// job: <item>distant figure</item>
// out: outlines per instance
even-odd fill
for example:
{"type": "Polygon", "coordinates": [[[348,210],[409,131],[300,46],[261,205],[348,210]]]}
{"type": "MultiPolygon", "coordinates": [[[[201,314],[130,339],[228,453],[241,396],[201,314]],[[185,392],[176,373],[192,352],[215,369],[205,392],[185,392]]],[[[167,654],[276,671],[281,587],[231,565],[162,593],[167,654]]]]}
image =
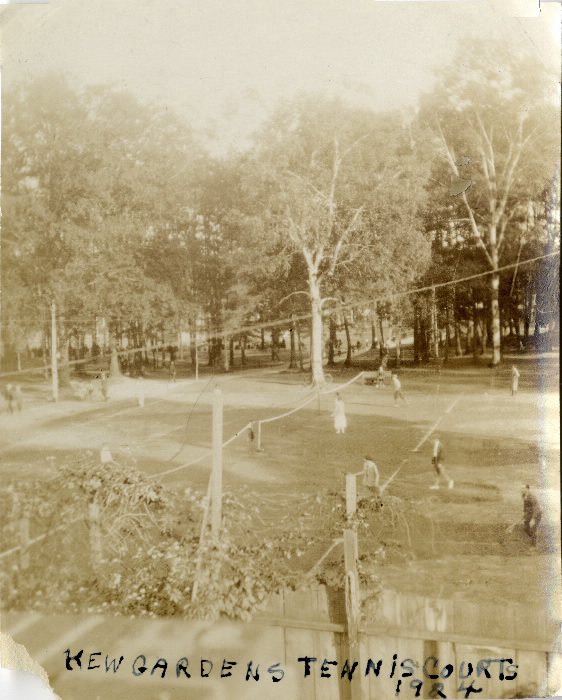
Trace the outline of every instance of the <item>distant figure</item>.
{"type": "Polygon", "coordinates": [[[145,402],[144,384],[142,379],[139,378],[139,381],[137,395],[138,403],[139,407],[144,408],[145,402]]]}
{"type": "Polygon", "coordinates": [[[17,384],[13,390],[13,394],[18,412],[21,412],[23,405],[23,396],[22,392],[21,385],[17,384]]]}
{"type": "Polygon", "coordinates": [[[347,426],[347,423],[345,411],[345,405],[339,393],[336,393],[335,405],[333,415],[336,434],[344,434],[347,426]]]}
{"type": "Polygon", "coordinates": [[[102,448],[100,452],[100,460],[102,465],[108,464],[113,462],[113,458],[108,445],[106,443],[102,448]]]}
{"type": "Polygon", "coordinates": [[[176,376],[177,372],[175,362],[174,360],[171,360],[169,366],[169,378],[171,382],[176,382],[176,376]]]}
{"type": "Polygon", "coordinates": [[[248,430],[248,442],[249,450],[250,454],[254,454],[256,450],[255,433],[253,427],[254,424],[251,424],[248,430]]]}
{"type": "Polygon", "coordinates": [[[447,480],[449,489],[454,488],[454,482],[448,475],[443,466],[443,446],[441,442],[438,438],[433,439],[432,458],[432,464],[436,473],[435,482],[432,486],[428,487],[431,489],[440,489],[440,481],[441,477],[447,480]]]}
{"type": "Polygon", "coordinates": [[[403,394],[401,390],[401,383],[396,373],[392,373],[392,381],[394,389],[394,404],[397,408],[399,397],[405,404],[409,404],[408,403],[403,394]]]}
{"type": "Polygon", "coordinates": [[[511,372],[511,395],[514,396],[518,393],[518,386],[520,375],[520,373],[516,367],[512,365],[511,372]]]}
{"type": "Polygon", "coordinates": [[[380,492],[380,476],[378,468],[371,456],[366,455],[364,459],[363,470],[363,485],[374,490],[378,493],[380,492]]]}
{"type": "Polygon", "coordinates": [[[527,484],[522,491],[523,507],[523,518],[525,531],[531,540],[531,546],[536,547],[537,532],[542,516],[542,512],[537,498],[531,490],[529,485],[527,484]]]}
{"type": "Polygon", "coordinates": [[[8,409],[11,414],[14,412],[14,389],[13,385],[9,383],[6,387],[4,391],[4,395],[6,400],[8,404],[8,409]]]}
{"type": "Polygon", "coordinates": [[[382,387],[384,386],[384,382],[385,368],[384,363],[381,363],[378,370],[376,388],[382,387]]]}
{"type": "Polygon", "coordinates": [[[103,400],[106,401],[109,399],[109,382],[107,372],[101,372],[101,389],[103,400]]]}

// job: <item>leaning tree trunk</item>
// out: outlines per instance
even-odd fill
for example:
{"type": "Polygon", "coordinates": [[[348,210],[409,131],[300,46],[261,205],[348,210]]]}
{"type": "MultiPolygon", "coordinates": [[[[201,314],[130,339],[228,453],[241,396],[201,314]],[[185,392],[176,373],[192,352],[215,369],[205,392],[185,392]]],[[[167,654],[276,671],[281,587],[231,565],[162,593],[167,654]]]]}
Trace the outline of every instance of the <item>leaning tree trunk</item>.
{"type": "Polygon", "coordinates": [[[312,375],[312,380],[315,385],[319,385],[324,383],[324,375],[322,361],[323,324],[322,319],[322,303],[319,284],[317,274],[314,270],[309,270],[309,286],[311,301],[311,356],[310,360],[312,375]]]}

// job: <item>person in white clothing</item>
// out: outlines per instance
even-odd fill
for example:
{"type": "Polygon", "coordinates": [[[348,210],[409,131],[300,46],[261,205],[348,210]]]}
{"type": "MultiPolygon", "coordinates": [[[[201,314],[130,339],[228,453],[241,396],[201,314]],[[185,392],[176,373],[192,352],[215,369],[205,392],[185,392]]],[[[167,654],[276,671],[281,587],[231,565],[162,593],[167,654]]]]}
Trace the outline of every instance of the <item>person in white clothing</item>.
{"type": "Polygon", "coordinates": [[[332,415],[334,419],[336,434],[344,434],[347,426],[347,423],[345,411],[345,405],[339,393],[336,394],[334,411],[332,415]]]}
{"type": "Polygon", "coordinates": [[[367,455],[364,459],[363,470],[363,485],[378,493],[380,492],[380,474],[377,466],[371,456],[367,455]]]}
{"type": "Polygon", "coordinates": [[[436,473],[435,479],[435,483],[428,488],[433,489],[440,489],[440,480],[442,476],[447,482],[450,489],[454,487],[454,482],[446,472],[443,466],[443,446],[440,440],[436,437],[433,441],[432,450],[432,464],[436,473]]]}
{"type": "Polygon", "coordinates": [[[518,385],[520,374],[519,370],[514,366],[512,366],[511,371],[511,395],[514,396],[518,393],[518,385]]]}
{"type": "Polygon", "coordinates": [[[396,373],[392,373],[392,381],[394,389],[394,405],[398,407],[398,401],[399,397],[405,404],[409,404],[408,403],[403,394],[401,390],[401,383],[396,373]]]}
{"type": "Polygon", "coordinates": [[[108,464],[113,462],[113,458],[110,450],[108,445],[106,443],[102,448],[100,452],[100,460],[102,465],[108,464]]]}

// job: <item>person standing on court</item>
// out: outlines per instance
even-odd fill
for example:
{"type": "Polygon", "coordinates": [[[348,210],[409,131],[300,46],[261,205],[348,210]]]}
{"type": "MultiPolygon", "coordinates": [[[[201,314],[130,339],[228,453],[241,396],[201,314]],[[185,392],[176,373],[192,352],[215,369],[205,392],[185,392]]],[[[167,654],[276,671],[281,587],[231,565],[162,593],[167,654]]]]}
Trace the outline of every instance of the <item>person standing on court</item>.
{"type": "Polygon", "coordinates": [[[542,516],[542,512],[537,497],[531,490],[529,485],[527,484],[522,492],[523,506],[524,516],[523,514],[524,527],[526,534],[530,537],[532,546],[535,547],[537,542],[537,532],[542,516]]]}
{"type": "Polygon", "coordinates": [[[409,404],[408,403],[403,394],[401,388],[401,383],[396,373],[392,373],[392,381],[394,389],[394,404],[397,408],[399,397],[405,404],[409,404]]]}
{"type": "Polygon", "coordinates": [[[514,396],[518,393],[518,386],[520,375],[519,370],[513,365],[511,369],[511,395],[514,396]]]}
{"type": "Polygon", "coordinates": [[[101,372],[101,389],[103,400],[106,401],[109,399],[109,383],[108,376],[106,372],[101,372]]]}
{"type": "Polygon", "coordinates": [[[336,434],[344,434],[347,426],[347,423],[345,411],[345,406],[344,402],[339,393],[336,393],[334,411],[332,415],[334,419],[336,434]]]}
{"type": "Polygon", "coordinates": [[[11,415],[14,411],[14,387],[10,382],[6,387],[4,393],[5,398],[8,404],[8,410],[11,415]]]}
{"type": "Polygon", "coordinates": [[[364,459],[363,468],[363,485],[374,491],[378,495],[380,495],[380,474],[378,468],[373,459],[370,455],[366,455],[364,459]]]}
{"type": "Polygon", "coordinates": [[[447,480],[449,489],[454,488],[454,482],[446,472],[443,466],[444,457],[443,456],[443,446],[440,440],[436,437],[435,437],[432,444],[432,464],[436,473],[435,482],[432,486],[428,487],[431,489],[440,489],[440,481],[441,477],[447,480]]]}
{"type": "Polygon", "coordinates": [[[169,366],[169,380],[172,382],[176,382],[176,376],[177,372],[175,362],[174,360],[171,360],[169,366]]]}

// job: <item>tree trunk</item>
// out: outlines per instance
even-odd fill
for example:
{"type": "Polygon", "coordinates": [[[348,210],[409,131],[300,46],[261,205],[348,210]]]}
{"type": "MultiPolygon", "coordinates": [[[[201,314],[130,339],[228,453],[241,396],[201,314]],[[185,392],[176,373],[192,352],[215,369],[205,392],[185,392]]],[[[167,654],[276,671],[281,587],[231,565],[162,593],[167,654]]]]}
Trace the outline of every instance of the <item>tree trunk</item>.
{"type": "Polygon", "coordinates": [[[299,368],[302,372],[304,370],[303,357],[302,350],[303,346],[301,338],[300,327],[300,321],[297,321],[296,324],[297,340],[298,350],[299,368]]]}
{"type": "Polygon", "coordinates": [[[450,326],[449,322],[450,320],[450,316],[449,301],[447,301],[445,310],[446,314],[445,323],[445,334],[444,357],[444,361],[447,362],[449,358],[450,331],[450,326]]]}
{"type": "Polygon", "coordinates": [[[376,335],[376,312],[372,311],[371,312],[371,349],[375,349],[376,347],[377,340],[376,335]]]}
{"type": "Polygon", "coordinates": [[[61,329],[61,336],[59,345],[60,349],[59,380],[59,384],[61,387],[70,385],[70,376],[69,355],[69,349],[70,339],[65,334],[63,329],[61,329]]]}
{"type": "Polygon", "coordinates": [[[439,349],[439,340],[438,317],[436,298],[436,290],[433,286],[431,296],[431,330],[432,346],[432,351],[434,358],[439,358],[440,354],[439,349]]]}
{"type": "Polygon", "coordinates": [[[110,363],[109,376],[112,378],[121,376],[121,371],[117,354],[117,350],[114,345],[111,349],[111,356],[110,363]]]}
{"type": "Polygon", "coordinates": [[[311,355],[310,360],[312,375],[312,380],[315,385],[320,385],[324,383],[324,375],[322,361],[323,323],[322,318],[322,310],[320,288],[317,277],[317,273],[313,270],[309,270],[309,288],[311,300],[311,355]]]}
{"type": "Polygon", "coordinates": [[[261,335],[260,350],[263,351],[265,350],[265,332],[263,326],[260,330],[261,335]]]}
{"type": "Polygon", "coordinates": [[[495,224],[491,224],[489,238],[494,272],[491,276],[490,282],[491,316],[492,359],[491,364],[495,366],[499,365],[501,361],[501,342],[500,327],[501,321],[499,299],[500,273],[497,270],[499,266],[499,253],[497,243],[497,234],[495,224]]]}
{"type": "Polygon", "coordinates": [[[456,292],[453,304],[453,319],[455,342],[455,356],[462,356],[461,331],[458,315],[458,310],[456,302],[456,292]]]}
{"type": "Polygon", "coordinates": [[[343,316],[344,328],[345,332],[347,348],[346,358],[344,362],[344,367],[350,367],[352,364],[352,350],[350,333],[349,326],[346,313],[344,311],[343,316]]]}
{"type": "Polygon", "coordinates": [[[416,303],[414,306],[414,317],[413,322],[414,342],[413,348],[414,356],[414,363],[417,365],[420,361],[420,341],[419,318],[419,308],[416,303]]]}
{"type": "Polygon", "coordinates": [[[329,329],[328,352],[328,358],[327,362],[328,366],[335,366],[335,347],[337,339],[337,331],[336,322],[333,314],[330,314],[329,321],[329,329]]]}
{"type": "Polygon", "coordinates": [[[396,333],[395,356],[395,364],[396,368],[400,368],[401,356],[401,345],[402,331],[401,320],[396,325],[396,333]]]}
{"type": "Polygon", "coordinates": [[[295,333],[294,322],[292,319],[290,330],[290,356],[289,369],[296,369],[297,365],[296,357],[295,338],[295,333]]]}
{"type": "Polygon", "coordinates": [[[225,336],[224,341],[224,346],[223,365],[224,371],[227,372],[230,370],[230,363],[231,359],[230,344],[232,339],[228,336],[225,336]]]}
{"type": "Polygon", "coordinates": [[[244,367],[246,366],[246,350],[247,336],[245,333],[241,335],[240,344],[241,366],[244,367]]]}
{"type": "Polygon", "coordinates": [[[379,322],[379,341],[380,345],[379,349],[381,360],[385,352],[386,347],[385,344],[384,329],[383,324],[383,320],[380,314],[378,318],[379,322]]]}

